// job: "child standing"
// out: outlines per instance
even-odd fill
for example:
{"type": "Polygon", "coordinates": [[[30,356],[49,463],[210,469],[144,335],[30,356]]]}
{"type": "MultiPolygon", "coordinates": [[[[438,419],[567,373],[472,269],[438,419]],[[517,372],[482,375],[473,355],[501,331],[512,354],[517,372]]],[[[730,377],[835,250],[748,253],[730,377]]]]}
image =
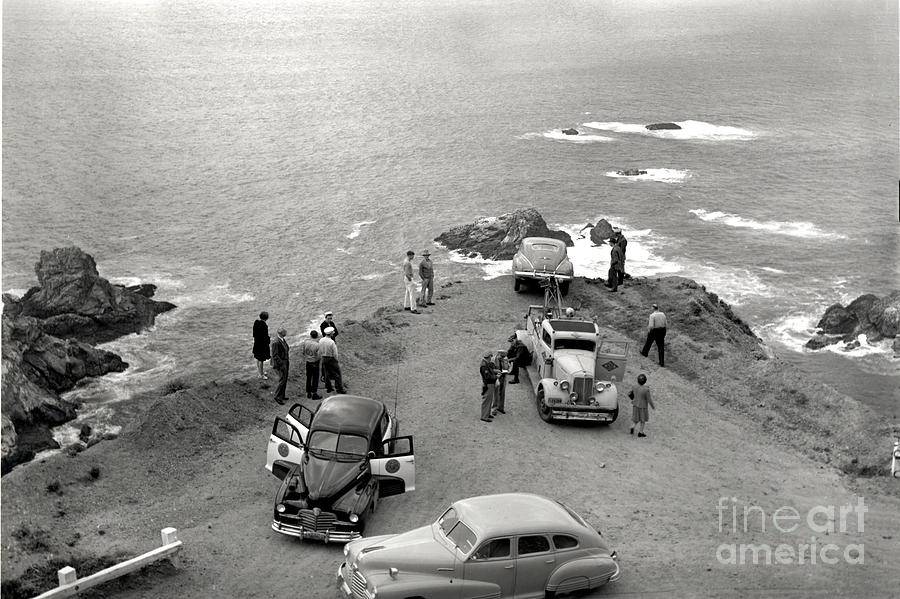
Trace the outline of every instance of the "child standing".
{"type": "Polygon", "coordinates": [[[628,393],[633,402],[633,424],[630,430],[630,434],[634,434],[635,425],[639,423],[639,428],[638,437],[647,437],[644,433],[644,425],[649,419],[649,411],[648,407],[655,409],[651,396],[649,387],[645,386],[647,378],[644,374],[640,374],[637,378],[637,385],[628,393]]]}

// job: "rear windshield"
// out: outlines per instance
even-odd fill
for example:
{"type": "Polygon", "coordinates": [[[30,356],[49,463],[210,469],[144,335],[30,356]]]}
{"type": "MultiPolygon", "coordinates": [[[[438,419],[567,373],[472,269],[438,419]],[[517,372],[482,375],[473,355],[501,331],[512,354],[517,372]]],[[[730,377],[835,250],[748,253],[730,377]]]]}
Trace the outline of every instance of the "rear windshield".
{"type": "Polygon", "coordinates": [[[363,458],[367,455],[368,445],[366,438],[358,435],[340,434],[327,431],[313,431],[309,440],[309,451],[311,455],[323,459],[335,459],[339,461],[356,461],[363,458]]]}
{"type": "Polygon", "coordinates": [[[530,249],[534,251],[558,253],[562,253],[562,248],[556,245],[547,243],[539,243],[532,243],[527,246],[530,249]]]}

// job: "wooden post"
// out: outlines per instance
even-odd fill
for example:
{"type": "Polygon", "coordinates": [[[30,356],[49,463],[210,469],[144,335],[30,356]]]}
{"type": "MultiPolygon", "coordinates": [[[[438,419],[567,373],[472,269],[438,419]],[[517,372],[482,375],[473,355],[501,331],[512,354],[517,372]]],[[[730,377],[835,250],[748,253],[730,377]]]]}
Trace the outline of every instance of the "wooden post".
{"type": "Polygon", "coordinates": [[[59,586],[62,586],[74,583],[77,579],[77,574],[75,569],[69,566],[67,566],[58,570],[58,580],[59,586]]]}
{"type": "MultiPolygon", "coordinates": [[[[172,527],[161,529],[161,540],[163,546],[178,542],[177,529],[172,527]]],[[[170,561],[174,567],[179,568],[181,567],[181,561],[179,555],[177,553],[170,555],[170,561]]]]}

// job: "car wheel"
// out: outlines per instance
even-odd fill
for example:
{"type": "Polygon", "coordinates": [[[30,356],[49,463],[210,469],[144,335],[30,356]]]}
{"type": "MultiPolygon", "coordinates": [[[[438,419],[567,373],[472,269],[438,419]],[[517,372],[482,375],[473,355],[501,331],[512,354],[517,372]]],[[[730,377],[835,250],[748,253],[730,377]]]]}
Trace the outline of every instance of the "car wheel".
{"type": "Polygon", "coordinates": [[[514,277],[514,291],[518,292],[522,291],[521,290],[522,283],[520,279],[516,277],[514,277]]]}
{"type": "Polygon", "coordinates": [[[551,408],[545,403],[545,393],[543,387],[540,387],[538,391],[537,398],[537,407],[539,415],[542,420],[546,422],[552,422],[551,408]]]}
{"type": "Polygon", "coordinates": [[[570,286],[570,281],[564,281],[560,283],[559,284],[559,288],[562,295],[564,296],[568,294],[570,286]]]}

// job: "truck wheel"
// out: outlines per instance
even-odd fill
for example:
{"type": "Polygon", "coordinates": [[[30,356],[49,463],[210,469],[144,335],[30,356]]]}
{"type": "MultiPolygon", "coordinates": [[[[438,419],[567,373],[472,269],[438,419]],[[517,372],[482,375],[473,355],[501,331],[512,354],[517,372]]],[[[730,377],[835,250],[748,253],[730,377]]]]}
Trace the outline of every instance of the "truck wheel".
{"type": "Polygon", "coordinates": [[[514,278],[514,291],[519,292],[521,291],[521,282],[519,278],[515,277],[514,278]]]}
{"type": "Polygon", "coordinates": [[[546,422],[552,422],[551,410],[549,406],[545,403],[545,393],[543,387],[538,389],[537,400],[537,407],[539,415],[542,420],[546,422]]]}
{"type": "Polygon", "coordinates": [[[564,281],[559,283],[559,288],[562,295],[564,296],[568,294],[570,285],[570,281],[564,281]]]}

